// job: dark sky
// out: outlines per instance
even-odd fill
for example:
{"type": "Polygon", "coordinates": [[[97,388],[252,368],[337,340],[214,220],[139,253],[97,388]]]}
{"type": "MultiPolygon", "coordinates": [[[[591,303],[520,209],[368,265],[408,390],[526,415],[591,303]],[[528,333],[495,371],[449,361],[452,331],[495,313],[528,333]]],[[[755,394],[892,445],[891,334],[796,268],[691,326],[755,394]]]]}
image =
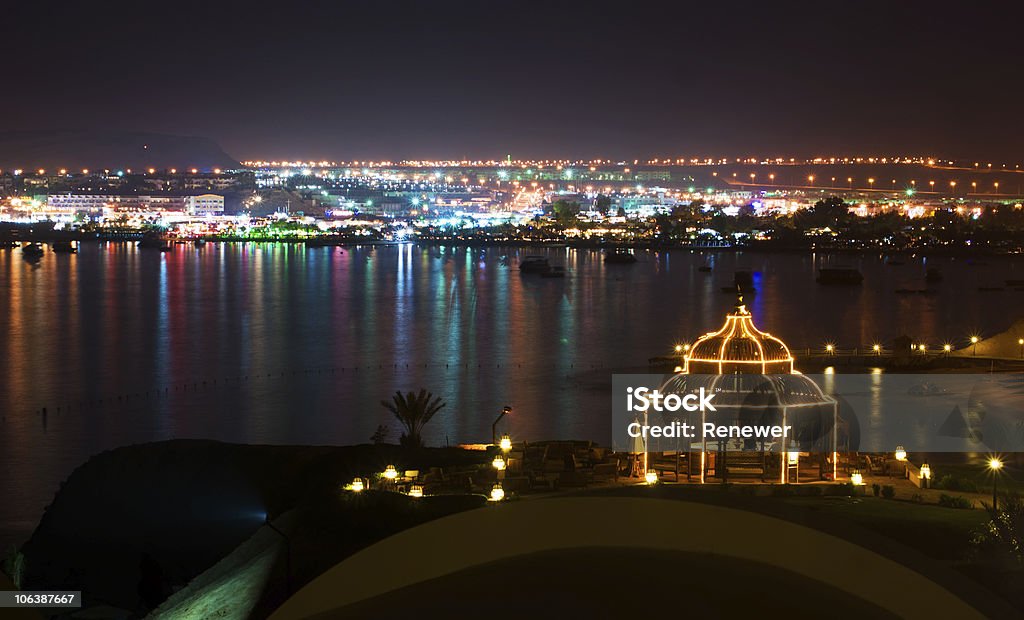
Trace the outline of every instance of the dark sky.
{"type": "Polygon", "coordinates": [[[712,2],[636,3],[484,1],[469,3],[421,2],[278,2],[272,5],[209,2],[200,4],[136,2],[119,7],[101,2],[29,3],[5,11],[4,79],[0,88],[0,130],[65,128],[142,130],[212,137],[237,158],[401,159],[405,158],[596,157],[791,155],[905,153],[1017,161],[1024,138],[1024,46],[1009,1],[984,7],[923,2],[732,3],[712,2]]]}

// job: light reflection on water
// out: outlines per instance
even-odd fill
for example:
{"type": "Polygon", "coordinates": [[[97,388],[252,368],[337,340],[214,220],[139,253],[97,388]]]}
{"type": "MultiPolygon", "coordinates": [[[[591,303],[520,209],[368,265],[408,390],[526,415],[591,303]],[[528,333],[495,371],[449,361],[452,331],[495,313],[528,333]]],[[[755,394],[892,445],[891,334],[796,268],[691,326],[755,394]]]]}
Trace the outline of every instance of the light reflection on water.
{"type": "Polygon", "coordinates": [[[0,250],[0,467],[0,537],[16,522],[33,523],[64,477],[91,454],[120,445],[176,437],[199,437],[241,442],[346,444],[367,441],[379,423],[398,430],[379,403],[394,391],[427,388],[449,403],[425,431],[430,444],[488,439],[491,423],[504,404],[515,405],[508,428],[516,438],[609,438],[611,369],[642,372],[648,359],[720,325],[735,298],[721,291],[737,268],[753,269],[759,294],[746,300],[759,326],[797,347],[862,346],[907,332],[918,343],[964,342],[971,333],[989,334],[1010,325],[1024,292],[976,293],[978,285],[1000,285],[1005,278],[1024,278],[1024,262],[1006,258],[927,260],[945,274],[938,296],[898,296],[895,288],[924,288],[925,260],[907,257],[901,266],[886,266],[880,256],[735,253],[643,253],[635,266],[605,265],[597,251],[551,248],[546,253],[570,272],[565,280],[519,275],[515,259],[539,251],[510,248],[366,247],[342,250],[288,244],[180,246],[168,254],[116,244],[84,244],[77,256],[47,254],[36,267],[22,260],[19,251],[0,250]],[[866,275],[863,287],[838,288],[815,285],[816,265],[856,266],[866,275]],[[705,263],[715,267],[710,275],[697,270],[705,263]],[[46,406],[46,424],[37,411],[46,406]]]}

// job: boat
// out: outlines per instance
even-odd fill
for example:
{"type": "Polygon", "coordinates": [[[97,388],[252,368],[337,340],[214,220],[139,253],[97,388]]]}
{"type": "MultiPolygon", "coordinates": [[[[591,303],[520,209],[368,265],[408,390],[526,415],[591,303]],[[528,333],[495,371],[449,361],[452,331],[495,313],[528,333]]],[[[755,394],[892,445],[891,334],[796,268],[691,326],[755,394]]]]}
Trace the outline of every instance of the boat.
{"type": "Polygon", "coordinates": [[[943,280],[943,276],[941,272],[936,268],[928,268],[926,272],[925,280],[930,283],[934,283],[939,282],[943,280]]]}
{"type": "Polygon", "coordinates": [[[858,270],[851,268],[819,268],[819,277],[815,280],[820,284],[827,285],[860,285],[863,281],[863,276],[858,270]]]}
{"type": "Polygon", "coordinates": [[[195,239],[193,242],[196,248],[205,246],[207,242],[204,238],[200,237],[195,239]]]}
{"type": "Polygon", "coordinates": [[[632,252],[621,249],[614,249],[609,251],[605,255],[604,262],[610,264],[632,264],[637,262],[637,258],[632,252]]]}
{"type": "Polygon", "coordinates": [[[698,271],[704,273],[709,273],[712,271],[712,267],[710,266],[705,265],[703,266],[698,267],[698,271]]]}
{"type": "Polygon", "coordinates": [[[522,273],[542,273],[551,267],[547,258],[543,256],[526,256],[520,263],[519,268],[522,273]]]}
{"type": "Polygon", "coordinates": [[[147,234],[138,242],[137,247],[141,249],[157,249],[163,252],[169,251],[173,248],[164,238],[159,235],[153,234],[147,234]]]}
{"type": "Polygon", "coordinates": [[[73,254],[77,252],[77,248],[69,241],[56,241],[51,244],[51,250],[55,253],[73,254]]]}
{"type": "Polygon", "coordinates": [[[548,278],[564,278],[566,274],[565,268],[560,266],[550,266],[548,269],[541,272],[541,277],[548,278]]]}
{"type": "Polygon", "coordinates": [[[36,259],[41,258],[44,254],[44,248],[38,243],[30,243],[22,246],[21,251],[24,258],[31,259],[36,259]]]}

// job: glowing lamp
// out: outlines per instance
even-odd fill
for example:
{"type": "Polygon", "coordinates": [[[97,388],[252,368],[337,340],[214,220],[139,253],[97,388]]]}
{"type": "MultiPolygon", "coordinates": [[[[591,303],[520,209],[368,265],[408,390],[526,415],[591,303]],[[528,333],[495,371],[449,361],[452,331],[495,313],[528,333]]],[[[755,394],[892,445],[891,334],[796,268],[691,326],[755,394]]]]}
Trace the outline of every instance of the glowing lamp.
{"type": "Polygon", "coordinates": [[[1024,346],[1024,338],[1020,338],[1022,339],[1018,339],[1018,344],[1024,346]]]}
{"type": "Polygon", "coordinates": [[[852,472],[850,477],[851,483],[855,486],[862,486],[864,483],[863,479],[863,475],[858,471],[852,472]]]}
{"type": "Polygon", "coordinates": [[[920,468],[920,477],[925,480],[930,480],[932,476],[932,472],[929,463],[923,463],[920,468]]]}
{"type": "Polygon", "coordinates": [[[675,366],[673,372],[676,373],[682,373],[683,371],[683,367],[681,366],[675,366]]]}
{"type": "Polygon", "coordinates": [[[388,465],[385,469],[382,475],[385,479],[390,480],[395,480],[399,475],[397,470],[394,465],[388,465]]]}
{"type": "Polygon", "coordinates": [[[1003,467],[1003,462],[999,458],[993,457],[988,460],[988,466],[991,470],[996,471],[1003,467]]]}
{"type": "Polygon", "coordinates": [[[800,452],[787,452],[787,456],[789,465],[797,465],[799,462],[800,452]]]}
{"type": "Polygon", "coordinates": [[[658,476],[656,471],[652,469],[648,469],[645,474],[645,480],[646,484],[651,485],[658,483],[658,476]]]}
{"type": "Polygon", "coordinates": [[[506,434],[501,437],[499,446],[501,450],[507,452],[511,450],[512,444],[510,436],[506,434]]]}
{"type": "Polygon", "coordinates": [[[834,345],[830,344],[827,344],[826,347],[825,346],[827,352],[830,353],[834,352],[834,345]]]}
{"type": "Polygon", "coordinates": [[[918,347],[921,352],[925,352],[926,350],[926,345],[924,344],[920,344],[919,347],[918,347]]]}
{"type": "Polygon", "coordinates": [[[950,344],[944,344],[943,349],[946,352],[950,352],[952,348],[950,344]]]}
{"type": "Polygon", "coordinates": [[[880,352],[881,348],[882,347],[878,344],[874,344],[873,346],[873,350],[876,352],[880,352]]]}
{"type": "Polygon", "coordinates": [[[495,483],[490,492],[490,501],[494,501],[497,502],[503,500],[505,496],[505,493],[500,483],[495,483]]]}
{"type": "Polygon", "coordinates": [[[972,336],[970,339],[970,340],[972,344],[976,344],[979,340],[978,336],[972,336]]]}
{"type": "Polygon", "coordinates": [[[683,346],[679,344],[678,344],[676,345],[675,346],[675,350],[677,353],[683,351],[683,346]]]}
{"type": "Polygon", "coordinates": [[[352,482],[349,486],[350,491],[358,493],[363,491],[365,487],[362,479],[357,477],[352,482]]]}
{"type": "Polygon", "coordinates": [[[505,459],[500,455],[496,455],[492,462],[492,465],[495,470],[502,471],[506,469],[507,465],[505,459]]]}
{"type": "Polygon", "coordinates": [[[906,461],[907,457],[907,452],[903,446],[897,446],[894,455],[896,460],[901,462],[906,461]]]}
{"type": "Polygon", "coordinates": [[[683,347],[683,351],[687,351],[687,353],[690,349],[690,344],[684,344],[683,347]]]}
{"type": "Polygon", "coordinates": [[[409,490],[407,494],[411,497],[418,498],[423,497],[423,487],[420,485],[412,485],[409,490]]]}

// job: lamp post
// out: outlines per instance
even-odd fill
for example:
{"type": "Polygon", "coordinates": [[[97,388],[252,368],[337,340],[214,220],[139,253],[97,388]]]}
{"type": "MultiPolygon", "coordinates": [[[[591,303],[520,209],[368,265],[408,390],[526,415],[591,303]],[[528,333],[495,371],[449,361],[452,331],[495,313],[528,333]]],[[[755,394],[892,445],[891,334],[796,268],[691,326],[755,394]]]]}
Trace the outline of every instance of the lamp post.
{"type": "Polygon", "coordinates": [[[292,593],[291,551],[290,538],[270,521],[269,516],[265,514],[265,525],[282,537],[286,548],[285,560],[286,568],[286,587],[288,596],[290,597],[292,593]]]}
{"type": "Polygon", "coordinates": [[[993,477],[993,511],[997,511],[997,487],[998,475],[1003,465],[1002,461],[998,457],[993,457],[988,460],[988,465],[993,477]]]}
{"type": "Polygon", "coordinates": [[[978,336],[971,336],[970,340],[973,346],[972,349],[972,356],[976,356],[976,352],[977,344],[979,340],[978,336]]]}
{"type": "Polygon", "coordinates": [[[1021,358],[1024,358],[1024,338],[1020,338],[1019,340],[1018,338],[1018,344],[1020,347],[1020,354],[1021,358]]]}
{"type": "Polygon", "coordinates": [[[498,424],[506,414],[507,415],[512,412],[512,406],[504,406],[501,412],[492,425],[492,444],[497,443],[497,433],[496,428],[498,424]]]}

